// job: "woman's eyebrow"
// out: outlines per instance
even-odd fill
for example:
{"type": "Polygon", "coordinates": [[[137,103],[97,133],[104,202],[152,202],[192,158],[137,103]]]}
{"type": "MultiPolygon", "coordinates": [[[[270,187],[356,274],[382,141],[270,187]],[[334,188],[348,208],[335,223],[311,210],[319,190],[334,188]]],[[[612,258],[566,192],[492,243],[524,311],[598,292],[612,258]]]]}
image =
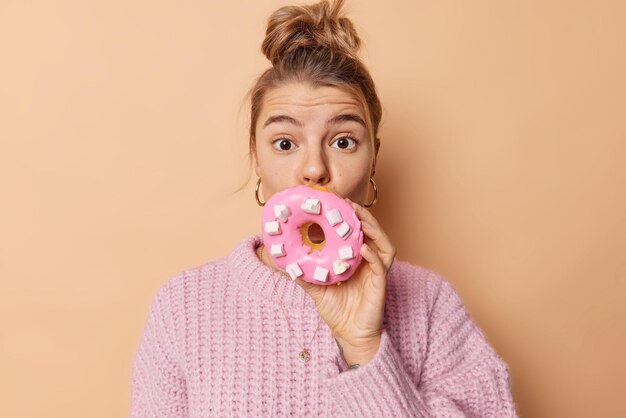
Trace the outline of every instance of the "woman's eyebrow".
{"type": "Polygon", "coordinates": [[[338,123],[348,121],[352,121],[356,122],[360,124],[364,127],[366,127],[366,125],[364,121],[359,115],[355,114],[341,114],[334,117],[327,121],[327,126],[338,123]]]}
{"type": "MultiPolygon", "coordinates": [[[[328,120],[326,124],[328,126],[338,123],[342,122],[351,121],[356,122],[360,124],[364,127],[367,127],[364,121],[358,114],[340,114],[328,120]]],[[[271,116],[264,122],[263,128],[264,128],[273,123],[286,122],[295,125],[299,127],[303,127],[302,123],[292,117],[285,115],[274,115],[276,116],[271,116]]]]}
{"type": "Polygon", "coordinates": [[[263,128],[267,127],[268,125],[272,123],[287,122],[295,125],[299,127],[303,127],[303,124],[297,120],[289,116],[285,115],[277,115],[273,116],[270,116],[265,122],[263,126],[263,128]]]}

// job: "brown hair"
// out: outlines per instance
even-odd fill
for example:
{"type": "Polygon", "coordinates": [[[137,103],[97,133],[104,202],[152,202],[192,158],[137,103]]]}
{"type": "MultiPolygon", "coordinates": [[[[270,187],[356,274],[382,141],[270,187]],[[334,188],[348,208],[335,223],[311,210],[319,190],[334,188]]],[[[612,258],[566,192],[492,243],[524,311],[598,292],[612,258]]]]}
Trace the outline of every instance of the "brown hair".
{"type": "Polygon", "coordinates": [[[361,102],[366,114],[366,122],[376,154],[380,144],[377,134],[382,115],[382,109],[371,75],[357,56],[361,42],[351,21],[339,15],[345,0],[337,0],[331,5],[327,0],[323,0],[318,3],[305,6],[286,6],[275,11],[269,18],[265,38],[261,46],[262,51],[272,64],[259,78],[250,91],[251,103],[251,116],[249,149],[252,156],[256,147],[255,129],[265,93],[269,90],[290,82],[305,82],[315,86],[331,86],[340,88],[352,94],[361,102]]]}

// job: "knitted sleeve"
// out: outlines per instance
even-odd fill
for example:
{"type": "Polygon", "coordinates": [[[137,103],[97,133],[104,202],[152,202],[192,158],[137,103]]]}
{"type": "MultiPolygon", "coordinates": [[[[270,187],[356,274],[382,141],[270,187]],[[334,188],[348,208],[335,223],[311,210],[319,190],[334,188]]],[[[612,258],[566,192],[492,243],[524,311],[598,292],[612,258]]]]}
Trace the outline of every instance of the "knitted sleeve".
{"type": "MultiPolygon", "coordinates": [[[[449,283],[439,278],[438,292],[429,311],[426,354],[418,381],[411,378],[402,357],[392,342],[388,331],[383,331],[378,353],[370,362],[358,369],[346,371],[329,377],[327,382],[334,399],[334,407],[341,416],[381,416],[446,417],[515,417],[516,413],[510,390],[507,366],[494,351],[463,305],[458,295],[449,283]]],[[[403,343],[400,338],[396,345],[404,350],[416,350],[418,347],[407,347],[408,339],[403,343]]]]}
{"type": "Polygon", "coordinates": [[[135,418],[144,417],[188,417],[188,409],[186,385],[185,379],[180,367],[180,362],[172,340],[176,340],[172,334],[175,327],[173,327],[175,310],[172,304],[172,280],[160,289],[152,303],[139,347],[134,359],[132,371],[131,417],[135,418]]]}

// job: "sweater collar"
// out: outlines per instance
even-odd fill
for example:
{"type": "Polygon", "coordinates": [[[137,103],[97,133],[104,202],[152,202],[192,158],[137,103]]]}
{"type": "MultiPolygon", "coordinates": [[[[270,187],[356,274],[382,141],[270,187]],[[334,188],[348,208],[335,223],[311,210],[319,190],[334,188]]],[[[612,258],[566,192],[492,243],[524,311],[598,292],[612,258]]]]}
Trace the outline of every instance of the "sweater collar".
{"type": "Polygon", "coordinates": [[[252,236],[245,239],[238,244],[228,257],[228,261],[232,279],[252,293],[258,295],[275,305],[282,304],[284,308],[301,309],[315,309],[315,304],[308,294],[285,274],[266,265],[257,257],[255,251],[262,243],[261,236],[252,236]]]}

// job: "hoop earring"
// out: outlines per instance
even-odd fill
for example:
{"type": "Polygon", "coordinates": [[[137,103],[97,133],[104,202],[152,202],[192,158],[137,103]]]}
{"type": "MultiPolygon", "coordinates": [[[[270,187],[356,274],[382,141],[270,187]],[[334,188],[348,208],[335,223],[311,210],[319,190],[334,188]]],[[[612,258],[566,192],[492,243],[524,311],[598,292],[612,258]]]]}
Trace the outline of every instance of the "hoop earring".
{"type": "Polygon", "coordinates": [[[378,196],[378,190],[376,184],[371,176],[369,180],[374,192],[374,197],[372,201],[368,204],[364,204],[364,206],[368,208],[376,204],[378,196]]]}
{"type": "Polygon", "coordinates": [[[261,179],[259,178],[256,184],[255,189],[255,199],[258,205],[262,207],[265,206],[266,202],[262,202],[260,199],[259,195],[259,191],[261,183],[261,179]]]}

